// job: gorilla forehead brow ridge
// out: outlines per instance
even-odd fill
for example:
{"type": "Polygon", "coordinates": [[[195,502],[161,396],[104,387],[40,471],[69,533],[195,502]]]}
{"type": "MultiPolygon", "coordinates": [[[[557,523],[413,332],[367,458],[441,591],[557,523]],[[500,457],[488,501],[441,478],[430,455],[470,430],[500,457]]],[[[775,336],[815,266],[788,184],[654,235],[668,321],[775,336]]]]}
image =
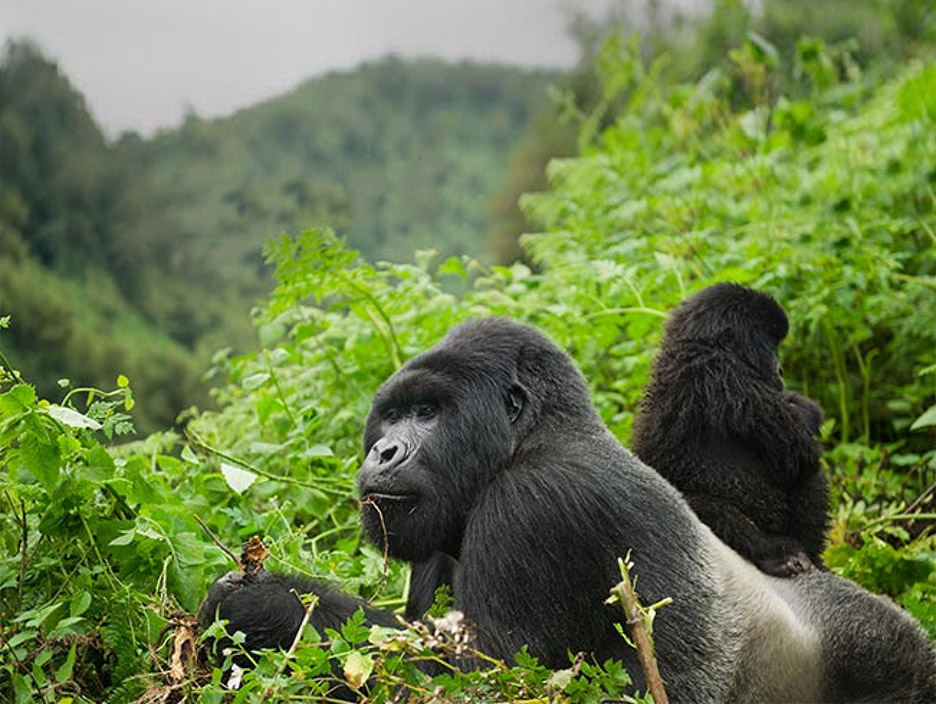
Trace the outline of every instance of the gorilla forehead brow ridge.
{"type": "Polygon", "coordinates": [[[471,383],[492,380],[505,388],[517,381],[524,386],[539,409],[545,412],[555,410],[564,415],[571,413],[590,417],[594,416],[586,382],[571,358],[551,340],[534,327],[505,318],[492,317],[469,320],[452,329],[446,337],[430,350],[414,358],[404,369],[424,367],[451,372],[456,381],[471,383]]]}
{"type": "Polygon", "coordinates": [[[498,318],[470,320],[454,328],[439,344],[411,360],[403,369],[425,369],[440,372],[452,381],[465,381],[467,375],[480,375],[509,381],[514,373],[523,345],[528,342],[527,329],[498,318]]]}
{"type": "Polygon", "coordinates": [[[392,407],[409,405],[422,402],[440,403],[449,400],[452,395],[454,375],[445,372],[444,368],[437,369],[412,367],[406,366],[395,376],[393,385],[383,386],[374,398],[373,405],[378,412],[382,412],[392,407]]]}

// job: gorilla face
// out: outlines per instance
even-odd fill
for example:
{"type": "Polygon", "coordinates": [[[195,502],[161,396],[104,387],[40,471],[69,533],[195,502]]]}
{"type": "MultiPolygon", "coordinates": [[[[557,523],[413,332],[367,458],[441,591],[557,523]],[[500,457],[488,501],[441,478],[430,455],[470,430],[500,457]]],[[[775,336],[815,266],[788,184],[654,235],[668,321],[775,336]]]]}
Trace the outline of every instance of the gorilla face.
{"type": "Polygon", "coordinates": [[[457,359],[452,349],[458,342],[449,340],[416,358],[387,381],[377,393],[367,420],[364,441],[365,459],[357,478],[362,505],[362,522],[367,538],[382,548],[386,539],[389,554],[402,559],[420,562],[439,550],[457,558],[467,516],[481,491],[514,452],[518,441],[516,422],[524,409],[525,393],[504,365],[486,365],[483,359],[457,359]]]}

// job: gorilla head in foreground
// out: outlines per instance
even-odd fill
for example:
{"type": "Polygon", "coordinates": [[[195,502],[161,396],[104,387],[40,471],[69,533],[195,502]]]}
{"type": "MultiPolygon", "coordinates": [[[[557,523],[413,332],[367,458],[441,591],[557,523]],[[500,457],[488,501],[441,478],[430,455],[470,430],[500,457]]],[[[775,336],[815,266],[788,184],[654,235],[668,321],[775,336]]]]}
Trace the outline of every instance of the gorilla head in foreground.
{"type": "MultiPolygon", "coordinates": [[[[508,660],[524,646],[550,668],[568,667],[569,652],[584,651],[598,659],[619,658],[643,688],[636,653],[614,628],[621,612],[602,603],[619,577],[615,561],[630,551],[636,567],[638,593],[645,604],[672,597],[654,621],[654,637],[661,673],[672,701],[713,702],[832,701],[930,701],[936,698],[936,664],[932,647],[916,624],[892,604],[830,574],[816,571],[785,580],[764,575],[717,539],[666,480],[631,456],[606,429],[589,400],[585,382],[567,355],[535,329],[502,319],[483,319],[460,325],[437,345],[409,362],[377,392],[365,433],[366,458],[358,478],[364,528],[368,538],[403,560],[420,561],[442,554],[452,558],[454,603],[474,625],[480,650],[508,660]]],[[[236,602],[237,589],[212,587],[201,614],[229,619],[228,631],[244,630],[248,648],[271,640],[261,624],[299,623],[303,608],[298,599],[284,600],[285,582],[267,577],[246,598],[236,602]]],[[[354,604],[309,581],[301,589],[324,594],[310,621],[351,615],[354,604]]]]}
{"type": "Polygon", "coordinates": [[[820,407],[807,397],[785,389],[777,351],[789,328],[786,312],[770,295],[736,284],[722,283],[707,288],[684,300],[667,321],[662,345],[634,427],[632,448],[637,455],[681,491],[701,520],[722,540],[769,575],[788,576],[820,566],[827,524],[829,490],[820,462],[822,448],[817,436],[823,417],[820,407]]]}

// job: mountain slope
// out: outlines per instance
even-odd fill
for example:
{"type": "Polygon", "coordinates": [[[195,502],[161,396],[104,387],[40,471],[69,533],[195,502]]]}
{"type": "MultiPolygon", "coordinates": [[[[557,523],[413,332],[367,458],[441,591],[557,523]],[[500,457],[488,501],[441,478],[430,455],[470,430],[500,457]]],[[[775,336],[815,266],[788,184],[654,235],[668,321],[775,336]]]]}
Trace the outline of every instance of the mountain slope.
{"type": "Polygon", "coordinates": [[[192,388],[216,348],[228,346],[243,350],[254,343],[249,308],[272,284],[260,252],[267,237],[326,224],[335,226],[370,258],[409,259],[418,247],[480,255],[490,222],[487,205],[490,193],[501,184],[508,154],[533,112],[545,101],[548,74],[502,67],[391,59],[309,81],[287,94],[223,119],[203,120],[191,114],[181,126],[145,140],[131,133],[108,145],[68,79],[29,42],[10,45],[0,66],[0,182],[3,270],[0,274],[0,313],[13,315],[12,329],[3,333],[0,344],[44,394],[56,397],[55,380],[66,376],[76,383],[109,386],[118,370],[130,376],[138,395],[143,428],[169,423],[187,403],[205,401],[182,392],[166,397],[167,373],[174,390],[192,388]]]}
{"type": "Polygon", "coordinates": [[[182,127],[141,144],[150,212],[171,212],[171,221],[184,239],[192,241],[191,257],[213,257],[216,270],[239,279],[246,263],[256,274],[259,248],[267,236],[319,225],[336,225],[354,246],[371,258],[407,259],[415,249],[431,247],[446,253],[483,254],[484,236],[491,224],[488,197],[503,181],[507,156],[534,111],[545,102],[548,74],[494,66],[451,65],[431,60],[406,62],[392,58],[345,73],[336,73],[307,82],[290,93],[224,119],[206,121],[191,117],[182,127]]]}

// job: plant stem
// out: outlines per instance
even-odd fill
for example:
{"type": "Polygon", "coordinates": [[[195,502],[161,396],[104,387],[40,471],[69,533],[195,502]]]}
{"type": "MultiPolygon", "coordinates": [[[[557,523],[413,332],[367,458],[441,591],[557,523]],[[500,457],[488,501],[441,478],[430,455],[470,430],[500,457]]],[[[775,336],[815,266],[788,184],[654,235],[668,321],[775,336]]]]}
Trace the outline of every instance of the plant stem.
{"type": "Polygon", "coordinates": [[[626,617],[626,624],[631,632],[648,688],[653,698],[654,704],[668,704],[668,700],[658,668],[652,638],[647,625],[648,610],[641,605],[634,589],[630,572],[632,565],[631,561],[618,558],[618,562],[623,580],[611,589],[611,601],[615,601],[621,605],[626,617]]]}

